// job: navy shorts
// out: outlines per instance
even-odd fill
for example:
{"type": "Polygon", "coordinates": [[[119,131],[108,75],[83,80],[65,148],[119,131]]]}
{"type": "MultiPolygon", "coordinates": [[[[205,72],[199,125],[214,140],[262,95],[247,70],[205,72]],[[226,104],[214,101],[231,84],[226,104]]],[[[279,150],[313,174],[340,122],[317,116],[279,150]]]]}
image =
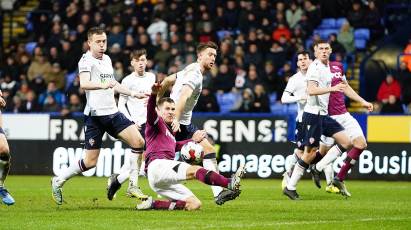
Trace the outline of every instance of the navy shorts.
{"type": "Polygon", "coordinates": [[[188,125],[181,125],[180,123],[180,129],[181,131],[176,133],[176,136],[175,134],[176,141],[180,141],[192,138],[193,134],[198,130],[199,130],[196,126],[192,124],[188,125]]]}
{"type": "Polygon", "coordinates": [[[304,112],[302,119],[302,132],[303,140],[301,143],[302,145],[312,147],[319,147],[320,140],[322,135],[328,136],[330,137],[339,132],[344,130],[342,126],[336,121],[327,115],[321,115],[308,113],[304,112]]]}
{"type": "Polygon", "coordinates": [[[102,116],[84,116],[85,134],[85,145],[86,149],[97,149],[101,148],[102,142],[102,138],[105,132],[112,136],[117,138],[118,134],[129,126],[135,123],[131,121],[122,113],[118,112],[110,115],[102,116]]]}
{"type": "Polygon", "coordinates": [[[295,141],[297,145],[297,148],[300,150],[304,150],[304,145],[302,144],[303,142],[304,137],[303,134],[304,134],[303,131],[303,126],[302,122],[296,122],[295,137],[295,141]]]}

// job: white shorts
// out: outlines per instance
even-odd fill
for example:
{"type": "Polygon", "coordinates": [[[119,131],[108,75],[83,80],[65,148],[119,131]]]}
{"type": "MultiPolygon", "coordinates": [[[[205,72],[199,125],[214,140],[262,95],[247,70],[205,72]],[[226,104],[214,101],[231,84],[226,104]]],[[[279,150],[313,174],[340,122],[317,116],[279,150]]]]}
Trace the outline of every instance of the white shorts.
{"type": "Polygon", "coordinates": [[[186,163],[172,160],[162,159],[156,159],[149,164],[147,171],[147,176],[151,189],[160,195],[171,200],[185,200],[190,197],[195,195],[186,187],[179,182],[186,180],[186,173],[190,165],[186,163]]]}
{"type": "MultiPolygon", "coordinates": [[[[344,132],[346,132],[349,137],[351,142],[355,139],[359,137],[361,137],[365,138],[365,137],[360,126],[358,122],[355,118],[351,116],[352,115],[348,112],[340,115],[334,115],[330,117],[334,119],[335,120],[344,128],[344,132]]],[[[323,135],[321,137],[321,142],[327,146],[331,146],[334,145],[335,141],[332,137],[327,137],[323,135]]]]}

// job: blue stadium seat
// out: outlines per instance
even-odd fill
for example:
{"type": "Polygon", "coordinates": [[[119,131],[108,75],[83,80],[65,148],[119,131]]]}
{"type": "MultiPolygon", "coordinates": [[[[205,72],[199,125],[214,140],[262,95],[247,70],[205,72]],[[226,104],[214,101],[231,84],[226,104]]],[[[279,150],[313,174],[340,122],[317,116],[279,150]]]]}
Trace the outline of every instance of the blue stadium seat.
{"type": "Polygon", "coordinates": [[[226,93],[222,94],[218,94],[216,95],[218,104],[220,105],[220,110],[222,113],[229,112],[233,107],[239,98],[239,94],[229,93],[226,93]]]}
{"type": "Polygon", "coordinates": [[[25,51],[31,55],[33,55],[34,50],[37,44],[36,42],[29,42],[27,43],[26,43],[25,47],[25,51]]]}
{"type": "Polygon", "coordinates": [[[355,47],[356,49],[363,50],[366,48],[367,40],[363,39],[355,39],[354,41],[355,47]]]}
{"type": "Polygon", "coordinates": [[[287,105],[284,105],[278,102],[270,105],[270,109],[272,113],[286,113],[287,111],[287,105]]]}
{"type": "Polygon", "coordinates": [[[340,29],[342,25],[346,22],[347,22],[347,19],[345,18],[338,18],[337,20],[336,18],[335,28],[340,29]]]}
{"type": "Polygon", "coordinates": [[[333,18],[324,18],[321,23],[318,28],[321,29],[334,29],[336,26],[336,20],[333,18]]]}
{"type": "Polygon", "coordinates": [[[355,29],[354,32],[354,39],[362,39],[369,40],[370,38],[370,30],[366,28],[361,28],[359,29],[355,29]]]}
{"type": "Polygon", "coordinates": [[[274,92],[269,94],[269,98],[270,104],[272,104],[276,103],[277,99],[277,94],[278,93],[274,92]]]}
{"type": "Polygon", "coordinates": [[[293,104],[288,104],[287,109],[287,113],[289,113],[294,114],[298,112],[298,108],[297,103],[291,103],[293,104]]]}

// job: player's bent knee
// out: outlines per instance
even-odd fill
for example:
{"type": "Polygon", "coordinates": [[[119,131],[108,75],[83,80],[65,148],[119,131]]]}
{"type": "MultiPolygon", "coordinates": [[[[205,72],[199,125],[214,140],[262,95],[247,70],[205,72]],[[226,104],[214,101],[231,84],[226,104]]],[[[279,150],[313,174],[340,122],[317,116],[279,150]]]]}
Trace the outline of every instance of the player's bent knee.
{"type": "Polygon", "coordinates": [[[362,138],[358,139],[356,139],[353,141],[353,145],[354,147],[359,149],[363,149],[363,150],[367,148],[367,144],[365,140],[362,138]]]}

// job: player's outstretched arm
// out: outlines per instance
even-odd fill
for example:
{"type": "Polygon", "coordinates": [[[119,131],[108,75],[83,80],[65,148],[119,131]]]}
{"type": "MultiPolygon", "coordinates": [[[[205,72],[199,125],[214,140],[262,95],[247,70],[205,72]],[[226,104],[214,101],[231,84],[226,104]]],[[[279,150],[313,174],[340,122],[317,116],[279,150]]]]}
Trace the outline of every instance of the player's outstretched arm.
{"type": "Polygon", "coordinates": [[[353,100],[362,104],[363,107],[367,108],[368,111],[371,112],[373,111],[373,104],[368,102],[355,92],[349,84],[347,82],[347,86],[344,91],[344,94],[352,100],[353,100]]]}
{"type": "Polygon", "coordinates": [[[80,88],[84,89],[85,90],[94,90],[105,89],[114,87],[114,83],[112,82],[103,83],[99,82],[94,82],[90,80],[91,78],[90,72],[82,72],[79,74],[80,82],[80,88]]]}
{"type": "Polygon", "coordinates": [[[176,80],[176,74],[174,74],[167,76],[161,83],[161,87],[157,95],[158,99],[161,98],[170,87],[175,84],[176,80]]]}
{"type": "Polygon", "coordinates": [[[282,96],[281,98],[281,102],[284,104],[293,103],[297,102],[301,100],[305,100],[307,99],[307,95],[299,96],[295,96],[290,93],[291,92],[284,91],[282,96]]]}
{"type": "Polygon", "coordinates": [[[159,88],[160,87],[158,83],[155,83],[152,87],[152,91],[147,103],[147,123],[152,126],[155,125],[157,120],[158,120],[158,116],[156,110],[156,99],[159,88]]]}

